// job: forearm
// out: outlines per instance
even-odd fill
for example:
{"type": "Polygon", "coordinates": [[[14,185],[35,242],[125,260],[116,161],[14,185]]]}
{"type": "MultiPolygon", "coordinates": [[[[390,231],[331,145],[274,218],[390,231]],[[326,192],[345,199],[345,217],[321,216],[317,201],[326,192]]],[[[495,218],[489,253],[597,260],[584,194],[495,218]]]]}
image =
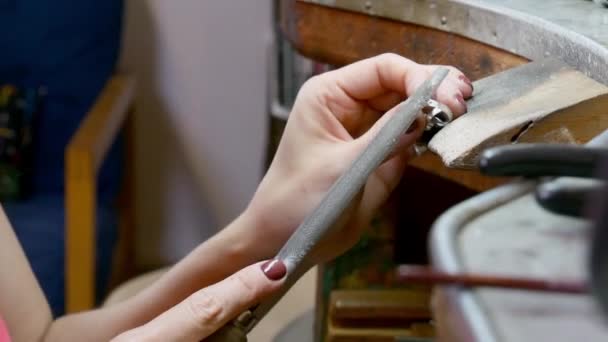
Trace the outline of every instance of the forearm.
{"type": "Polygon", "coordinates": [[[132,298],[113,306],[84,313],[66,316],[54,322],[47,336],[47,341],[81,340],[94,341],[106,341],[122,332],[144,324],[184,299],[195,291],[219,281],[238,270],[259,260],[263,257],[255,248],[255,232],[258,222],[251,215],[244,213],[222,231],[195,249],[186,257],[173,267],[161,278],[151,286],[132,298]],[[253,232],[246,235],[242,232],[253,232]]]}
{"type": "Polygon", "coordinates": [[[45,333],[52,319],[51,310],[39,285],[31,269],[28,261],[8,221],[0,205],[0,315],[5,322],[14,341],[35,341],[40,339],[45,333]]]}

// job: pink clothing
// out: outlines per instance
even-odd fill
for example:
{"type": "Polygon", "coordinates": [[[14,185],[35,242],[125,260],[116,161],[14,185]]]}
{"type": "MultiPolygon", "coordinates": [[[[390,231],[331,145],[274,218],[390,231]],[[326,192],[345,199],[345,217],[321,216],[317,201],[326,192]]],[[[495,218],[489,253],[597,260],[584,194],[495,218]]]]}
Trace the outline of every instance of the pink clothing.
{"type": "Polygon", "coordinates": [[[11,341],[10,336],[8,332],[8,330],[2,318],[0,318],[0,342],[9,342],[11,341]]]}

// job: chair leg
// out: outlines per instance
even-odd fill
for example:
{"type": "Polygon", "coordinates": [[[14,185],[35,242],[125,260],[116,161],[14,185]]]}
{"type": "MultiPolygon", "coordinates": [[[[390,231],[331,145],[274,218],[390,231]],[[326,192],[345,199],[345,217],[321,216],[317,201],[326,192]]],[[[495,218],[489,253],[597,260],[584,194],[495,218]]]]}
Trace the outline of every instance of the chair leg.
{"type": "Polygon", "coordinates": [[[92,308],[95,303],[95,267],[96,197],[96,173],[91,155],[73,148],[68,148],[66,162],[66,189],[65,218],[66,222],[65,241],[65,284],[66,312],[70,313],[92,308]]]}

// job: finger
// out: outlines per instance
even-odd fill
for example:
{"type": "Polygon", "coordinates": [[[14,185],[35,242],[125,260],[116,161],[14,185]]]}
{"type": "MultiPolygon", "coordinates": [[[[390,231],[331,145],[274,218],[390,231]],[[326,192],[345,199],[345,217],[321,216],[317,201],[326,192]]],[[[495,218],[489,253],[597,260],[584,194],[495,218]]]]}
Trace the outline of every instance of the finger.
{"type": "Polygon", "coordinates": [[[389,92],[380,95],[367,101],[368,106],[379,113],[383,113],[389,110],[401,102],[405,100],[405,95],[395,92],[389,92]]]}
{"type": "MultiPolygon", "coordinates": [[[[397,106],[387,112],[378,119],[370,129],[358,138],[354,140],[354,143],[358,145],[358,149],[362,150],[367,147],[384,126],[396,112],[399,107],[397,106]]],[[[399,150],[408,145],[412,145],[420,136],[425,124],[424,118],[418,117],[410,126],[398,143],[395,150],[399,150]]]]}
{"type": "Polygon", "coordinates": [[[156,336],[168,341],[200,341],[213,333],[239,314],[257,304],[265,297],[280,289],[286,272],[285,266],[281,261],[274,260],[255,264],[245,268],[222,281],[199,291],[193,294],[180,303],[140,328],[133,332],[142,336],[156,336]]]}
{"type": "Polygon", "coordinates": [[[400,138],[397,144],[394,149],[391,153],[386,159],[387,160],[391,159],[396,156],[400,154],[407,153],[410,157],[415,155],[410,153],[414,147],[413,145],[419,140],[423,133],[426,125],[426,118],[421,115],[416,120],[410,127],[406,133],[402,136],[400,138]]]}
{"type": "Polygon", "coordinates": [[[459,74],[457,78],[458,78],[458,87],[462,94],[465,100],[471,98],[474,90],[472,82],[463,74],[459,74]]]}
{"type": "Polygon", "coordinates": [[[342,124],[352,138],[357,138],[369,130],[383,113],[389,110],[404,100],[405,96],[395,92],[389,92],[380,95],[367,101],[355,101],[357,108],[356,110],[347,110],[339,111],[334,115],[342,124]],[[352,113],[357,113],[359,114],[352,115],[352,113]]]}
{"type": "Polygon", "coordinates": [[[449,74],[440,85],[436,91],[435,98],[439,101],[448,106],[455,116],[461,115],[467,111],[467,108],[465,98],[470,98],[473,90],[466,81],[470,82],[461,71],[451,66],[440,66],[430,65],[425,67],[425,72],[419,72],[413,73],[408,77],[406,86],[409,92],[415,91],[438,67],[445,67],[449,69],[449,74]]]}
{"type": "Polygon", "coordinates": [[[351,120],[344,120],[344,126],[348,131],[352,138],[355,139],[359,137],[364,134],[376,123],[378,119],[384,113],[369,107],[364,110],[357,116],[350,116],[351,120]]]}
{"type": "Polygon", "coordinates": [[[471,97],[473,92],[473,86],[471,81],[466,76],[463,72],[456,68],[451,66],[447,66],[449,73],[446,79],[447,80],[455,85],[456,87],[461,93],[464,99],[467,99],[471,97]]]}
{"type": "Polygon", "coordinates": [[[469,84],[464,80],[468,80],[462,71],[452,66],[448,65],[431,65],[429,72],[431,74],[438,68],[448,68],[448,74],[443,83],[448,83],[454,85],[454,87],[460,90],[463,92],[467,92],[470,88],[469,84]]]}
{"type": "Polygon", "coordinates": [[[445,80],[439,87],[436,92],[436,99],[450,108],[455,117],[457,117],[463,114],[467,111],[467,106],[463,96],[460,90],[459,90],[456,82],[452,80],[445,80]]]}
{"type": "Polygon", "coordinates": [[[418,65],[414,62],[396,54],[388,53],[360,61],[321,75],[335,82],[342,91],[355,100],[368,100],[388,92],[395,92],[406,95],[406,77],[413,66],[418,65]]]}

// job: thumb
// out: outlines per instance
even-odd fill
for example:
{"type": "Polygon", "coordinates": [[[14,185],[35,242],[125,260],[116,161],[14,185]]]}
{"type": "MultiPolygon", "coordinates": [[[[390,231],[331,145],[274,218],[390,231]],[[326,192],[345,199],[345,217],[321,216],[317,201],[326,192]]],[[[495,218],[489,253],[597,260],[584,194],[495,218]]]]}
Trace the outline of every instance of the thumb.
{"type": "Polygon", "coordinates": [[[257,304],[267,296],[279,290],[283,282],[287,269],[281,260],[271,260],[252,265],[243,269],[220,282],[196,292],[172,308],[146,324],[118,337],[116,341],[148,341],[152,340],[175,341],[200,341],[213,333],[239,314],[257,304]]]}

